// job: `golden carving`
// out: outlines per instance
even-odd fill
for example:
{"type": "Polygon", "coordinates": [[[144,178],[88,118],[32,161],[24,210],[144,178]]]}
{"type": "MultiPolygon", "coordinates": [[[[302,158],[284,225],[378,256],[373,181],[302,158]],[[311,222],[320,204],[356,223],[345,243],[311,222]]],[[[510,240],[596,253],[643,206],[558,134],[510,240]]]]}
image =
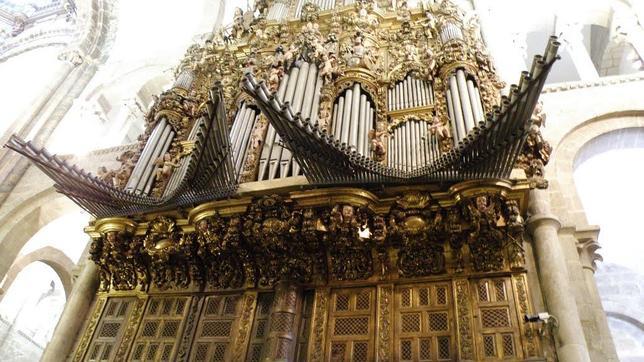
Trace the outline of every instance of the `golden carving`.
{"type": "Polygon", "coordinates": [[[328,306],[329,294],[329,290],[324,288],[316,289],[315,296],[315,301],[313,321],[309,353],[310,359],[313,362],[324,361],[324,352],[326,329],[327,316],[329,305],[328,306]]]}
{"type": "MultiPolygon", "coordinates": [[[[513,276],[515,290],[519,312],[521,316],[532,313],[529,307],[529,303],[525,278],[522,274],[513,276]]],[[[525,353],[528,358],[539,356],[538,334],[533,324],[527,323],[520,324],[525,340],[525,353]]]]}
{"type": "Polygon", "coordinates": [[[200,309],[203,300],[203,296],[198,295],[191,298],[190,308],[187,314],[183,335],[179,343],[180,343],[178,348],[176,357],[178,361],[188,361],[189,355],[189,351],[193,335],[197,326],[198,313],[200,309]]]}
{"type": "Polygon", "coordinates": [[[460,360],[474,360],[474,346],[472,334],[471,307],[471,298],[469,290],[469,282],[465,279],[459,279],[454,282],[455,287],[457,319],[457,324],[459,343],[459,354],[460,360]]]}
{"type": "Polygon", "coordinates": [[[107,300],[107,296],[99,296],[96,301],[93,312],[89,318],[82,337],[77,346],[73,359],[74,362],[78,362],[82,360],[87,351],[90,342],[97,326],[107,300]]]}
{"type": "Polygon", "coordinates": [[[250,330],[252,323],[252,319],[256,306],[256,294],[252,293],[247,293],[244,297],[242,304],[242,310],[238,324],[238,332],[237,337],[233,345],[233,352],[232,356],[234,361],[243,361],[246,353],[247,342],[250,336],[250,330]]]}
{"type": "Polygon", "coordinates": [[[544,139],[541,133],[541,127],[545,127],[546,115],[543,109],[543,105],[540,101],[535,108],[531,118],[531,125],[528,131],[528,136],[523,147],[523,149],[516,162],[516,167],[523,169],[525,171],[531,185],[529,186],[544,189],[548,187],[548,182],[545,178],[545,166],[548,164],[552,150],[552,146],[544,139]]]}
{"type": "Polygon", "coordinates": [[[393,330],[393,322],[391,318],[393,298],[393,286],[383,286],[377,289],[379,293],[378,308],[378,361],[384,362],[394,360],[391,349],[393,330]]]}
{"type": "Polygon", "coordinates": [[[114,357],[118,361],[125,360],[130,348],[135,334],[139,324],[143,315],[144,308],[147,298],[145,297],[138,297],[136,303],[131,312],[128,320],[127,321],[125,332],[124,332],[120,342],[119,347],[114,357]]]}

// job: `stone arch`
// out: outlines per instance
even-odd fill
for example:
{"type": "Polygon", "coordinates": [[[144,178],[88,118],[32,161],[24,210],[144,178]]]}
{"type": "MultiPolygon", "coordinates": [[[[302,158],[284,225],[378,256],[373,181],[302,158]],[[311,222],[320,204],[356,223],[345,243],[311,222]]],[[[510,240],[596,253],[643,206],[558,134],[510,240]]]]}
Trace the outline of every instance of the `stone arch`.
{"type": "MultiPolygon", "coordinates": [[[[617,140],[616,136],[634,133],[644,132],[644,111],[627,111],[621,112],[609,113],[592,118],[575,126],[565,134],[554,148],[553,156],[546,175],[551,182],[550,194],[553,199],[553,210],[561,219],[563,225],[588,225],[587,218],[580,199],[577,193],[573,177],[575,166],[579,164],[584,157],[588,158],[593,155],[593,151],[600,152],[601,150],[597,148],[593,150],[592,145],[606,147],[606,142],[610,143],[609,137],[614,136],[613,140],[617,140]]],[[[637,137],[631,137],[633,142],[637,142],[637,137]]]]}
{"type": "Polygon", "coordinates": [[[69,199],[55,192],[54,187],[49,187],[23,201],[16,207],[9,211],[5,215],[0,221],[0,278],[4,277],[18,255],[23,246],[43,227],[52,221],[65,214],[78,209],[69,199]]]}
{"type": "Polygon", "coordinates": [[[65,293],[66,299],[69,299],[72,287],[72,270],[75,264],[72,260],[59,249],[50,246],[46,246],[36,250],[20,257],[12,264],[7,273],[0,290],[4,294],[0,294],[1,301],[5,292],[8,291],[18,274],[27,266],[34,262],[40,261],[53,269],[61,280],[65,293]]]}

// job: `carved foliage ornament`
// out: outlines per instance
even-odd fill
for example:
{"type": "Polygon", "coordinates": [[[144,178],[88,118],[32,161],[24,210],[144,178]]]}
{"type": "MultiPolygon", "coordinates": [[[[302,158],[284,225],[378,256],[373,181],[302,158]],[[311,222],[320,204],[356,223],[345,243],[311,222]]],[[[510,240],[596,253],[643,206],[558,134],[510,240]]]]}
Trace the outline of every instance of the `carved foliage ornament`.
{"type": "Polygon", "coordinates": [[[483,272],[523,268],[523,221],[516,200],[505,200],[499,195],[482,195],[462,200],[454,207],[442,208],[425,193],[408,192],[394,203],[386,214],[378,214],[367,208],[344,203],[329,207],[297,208],[290,202],[277,195],[261,197],[251,204],[245,213],[224,218],[217,214],[197,221],[194,232],[186,232],[170,217],[160,216],[149,222],[144,236],[134,236],[121,232],[108,232],[93,241],[90,250],[91,259],[98,265],[102,289],[128,290],[153,283],[157,288],[186,287],[192,284],[200,287],[237,288],[244,286],[272,286],[281,279],[299,283],[310,283],[316,280],[363,280],[376,276],[383,278],[395,271],[402,278],[434,275],[453,270],[458,273],[468,269],[483,272]]]}

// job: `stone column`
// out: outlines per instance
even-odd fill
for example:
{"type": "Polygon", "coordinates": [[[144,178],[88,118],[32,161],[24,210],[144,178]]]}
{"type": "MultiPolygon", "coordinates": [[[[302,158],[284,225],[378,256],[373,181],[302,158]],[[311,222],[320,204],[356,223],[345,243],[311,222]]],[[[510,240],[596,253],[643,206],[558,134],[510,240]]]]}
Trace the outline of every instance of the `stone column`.
{"type": "Polygon", "coordinates": [[[555,339],[559,360],[563,362],[590,361],[588,350],[575,299],[569,282],[565,259],[559,242],[558,231],[561,225],[558,219],[551,214],[547,192],[543,190],[536,189],[531,191],[528,209],[530,217],[527,222],[528,230],[532,237],[541,286],[549,313],[556,317],[558,325],[552,329],[555,339]]]}
{"type": "Polygon", "coordinates": [[[65,361],[69,355],[73,352],[72,349],[78,337],[82,332],[82,328],[87,317],[94,298],[99,285],[97,266],[92,261],[86,261],[81,273],[74,284],[71,294],[65,306],[64,310],[56,327],[51,340],[45,349],[41,362],[54,362],[65,361]]]}
{"type": "Polygon", "coordinates": [[[267,339],[267,352],[265,361],[288,361],[293,360],[293,356],[296,340],[296,324],[297,306],[300,304],[301,294],[298,288],[289,282],[284,281],[280,281],[275,288],[275,295],[272,308],[268,338],[267,339]]]}
{"type": "Polygon", "coordinates": [[[584,229],[579,229],[575,234],[578,240],[577,247],[583,270],[583,275],[589,298],[588,302],[591,306],[594,319],[600,344],[600,348],[606,361],[619,361],[615,346],[601,300],[594,275],[596,268],[596,261],[603,261],[602,257],[596,252],[600,247],[597,241],[597,237],[600,229],[596,227],[591,227],[584,229]]]}

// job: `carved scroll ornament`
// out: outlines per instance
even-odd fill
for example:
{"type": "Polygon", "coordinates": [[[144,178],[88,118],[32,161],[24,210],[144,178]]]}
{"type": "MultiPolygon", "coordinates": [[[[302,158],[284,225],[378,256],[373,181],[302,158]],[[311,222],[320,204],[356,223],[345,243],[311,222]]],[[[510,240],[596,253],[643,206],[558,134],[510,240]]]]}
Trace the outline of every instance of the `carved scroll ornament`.
{"type": "Polygon", "coordinates": [[[516,202],[497,195],[482,195],[464,199],[452,207],[442,207],[427,194],[419,192],[409,192],[398,198],[386,213],[377,213],[366,207],[343,203],[331,206],[298,208],[293,202],[276,195],[257,198],[244,213],[223,217],[216,213],[201,219],[186,233],[172,217],[159,216],[148,222],[144,235],[133,235],[127,232],[107,231],[93,241],[90,251],[91,258],[99,267],[102,289],[126,290],[152,285],[161,289],[173,287],[185,288],[192,285],[222,289],[252,285],[270,287],[280,280],[290,280],[297,283],[310,283],[314,280],[363,280],[375,277],[383,278],[395,274],[402,278],[436,275],[450,271],[461,272],[468,268],[475,271],[494,271],[523,268],[523,221],[516,202]]]}

